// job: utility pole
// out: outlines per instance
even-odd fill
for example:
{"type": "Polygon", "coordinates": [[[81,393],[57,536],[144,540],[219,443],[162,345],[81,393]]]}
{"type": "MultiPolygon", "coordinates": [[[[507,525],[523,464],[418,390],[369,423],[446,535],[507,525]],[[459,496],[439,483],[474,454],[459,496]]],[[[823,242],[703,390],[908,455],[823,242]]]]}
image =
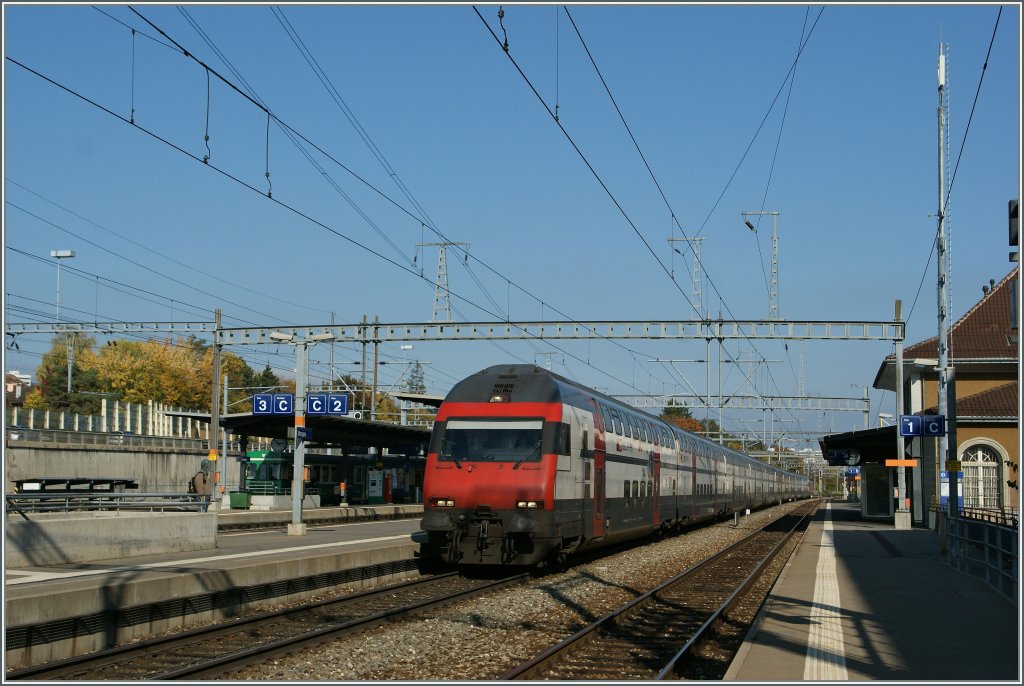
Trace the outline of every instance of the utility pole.
{"type": "MultiPolygon", "coordinates": [[[[948,98],[945,88],[946,76],[946,45],[940,43],[938,70],[938,187],[939,200],[937,237],[938,343],[938,371],[939,375],[938,398],[938,413],[946,418],[947,433],[939,437],[939,448],[936,460],[941,469],[943,460],[955,462],[957,446],[949,442],[949,434],[955,432],[955,418],[949,415],[949,395],[955,392],[949,384],[948,333],[947,254],[946,233],[946,182],[945,175],[946,105],[948,98]]],[[[958,475],[957,470],[951,470],[949,476],[948,516],[957,518],[959,509],[958,502],[959,498],[958,475]]]]}
{"type": "Polygon", "coordinates": [[[376,417],[377,401],[378,373],[379,340],[378,331],[379,317],[375,315],[373,334],[373,373],[372,377],[373,387],[371,397],[370,419],[374,421],[376,417]]]}
{"type": "Polygon", "coordinates": [[[751,216],[772,215],[773,229],[771,252],[771,273],[769,291],[769,320],[780,320],[779,293],[778,254],[778,244],[777,223],[778,211],[747,211],[741,213],[748,228],[756,234],[758,229],[745,217],[751,216]]]}
{"type": "Polygon", "coordinates": [[[366,350],[367,340],[366,336],[367,326],[367,317],[364,313],[363,317],[361,330],[362,340],[361,385],[360,389],[361,405],[365,413],[367,408],[366,401],[366,372],[367,368],[366,359],[366,350]]]}
{"type": "Polygon", "coordinates": [[[209,449],[208,454],[208,460],[212,463],[213,471],[213,480],[210,499],[215,500],[218,493],[218,476],[219,472],[217,444],[218,432],[220,428],[220,387],[221,346],[218,341],[221,324],[221,310],[217,307],[214,314],[215,333],[213,338],[212,357],[212,384],[211,407],[211,419],[208,434],[209,449]]]}
{"type": "MultiPolygon", "coordinates": [[[[691,310],[694,319],[704,319],[704,314],[702,288],[701,244],[704,238],[672,238],[668,239],[669,243],[680,242],[684,242],[692,245],[694,254],[694,264],[691,295],[691,310]]],[[[673,247],[674,252],[682,254],[679,250],[673,247]]]]}
{"type": "Polygon", "coordinates": [[[447,242],[421,243],[416,247],[426,247],[435,246],[439,247],[437,271],[435,283],[435,295],[431,322],[452,321],[448,283],[448,277],[446,261],[446,248],[454,246],[466,246],[466,256],[468,260],[468,249],[470,242],[447,242]],[[438,315],[442,309],[445,315],[443,319],[439,319],[438,315]]]}
{"type": "MultiPolygon", "coordinates": [[[[72,250],[54,250],[49,253],[57,261],[56,276],[56,321],[59,328],[60,322],[60,304],[61,300],[60,291],[60,281],[61,259],[74,258],[76,253],[72,250]]],[[[65,335],[67,369],[67,392],[69,396],[68,400],[70,403],[70,396],[72,384],[72,373],[74,354],[74,335],[68,331],[65,335]]]]}

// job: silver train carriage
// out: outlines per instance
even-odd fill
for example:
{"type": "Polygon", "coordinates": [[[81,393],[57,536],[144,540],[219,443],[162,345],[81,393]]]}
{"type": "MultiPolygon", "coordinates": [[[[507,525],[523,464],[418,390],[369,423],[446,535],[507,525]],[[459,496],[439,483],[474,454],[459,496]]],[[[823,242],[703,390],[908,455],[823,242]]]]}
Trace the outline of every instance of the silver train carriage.
{"type": "Polygon", "coordinates": [[[440,406],[432,432],[424,479],[423,557],[454,564],[525,566],[562,562],[569,554],[729,515],[733,512],[811,496],[811,481],[804,475],[783,471],[684,430],[538,366],[515,364],[489,367],[456,384],[440,406]]]}

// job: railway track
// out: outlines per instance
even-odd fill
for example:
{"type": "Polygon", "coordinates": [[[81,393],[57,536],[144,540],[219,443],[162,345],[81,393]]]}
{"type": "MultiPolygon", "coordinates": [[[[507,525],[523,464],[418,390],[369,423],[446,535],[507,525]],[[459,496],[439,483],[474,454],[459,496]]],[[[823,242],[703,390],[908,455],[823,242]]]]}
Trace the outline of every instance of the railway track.
{"type": "Polygon", "coordinates": [[[805,529],[817,507],[816,501],[781,519],[647,592],[533,658],[501,675],[499,680],[650,680],[673,679],[692,671],[697,645],[715,640],[715,632],[722,624],[730,622],[731,613],[746,603],[744,614],[752,618],[748,593],[755,585],[764,586],[763,576],[770,568],[772,582],[782,566],[771,562],[794,536],[805,529]]]}
{"type": "Polygon", "coordinates": [[[141,680],[211,679],[222,677],[236,669],[388,622],[398,621],[413,614],[526,581],[531,575],[523,574],[495,579],[465,578],[453,572],[417,579],[397,585],[256,615],[221,624],[149,640],[39,666],[11,671],[5,675],[6,680],[141,680]]]}

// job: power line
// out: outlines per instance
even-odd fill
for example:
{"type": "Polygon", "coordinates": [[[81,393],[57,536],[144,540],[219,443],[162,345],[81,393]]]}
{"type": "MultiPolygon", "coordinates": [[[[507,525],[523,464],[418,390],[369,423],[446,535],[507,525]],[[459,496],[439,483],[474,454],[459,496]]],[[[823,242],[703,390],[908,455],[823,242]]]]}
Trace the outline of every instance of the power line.
{"type": "Polygon", "coordinates": [[[258,314],[265,314],[259,310],[254,309],[228,299],[217,296],[193,285],[175,278],[118,253],[53,222],[19,206],[8,200],[6,204],[40,221],[89,244],[109,254],[140,268],[144,269],[173,282],[207,296],[220,299],[227,303],[248,311],[258,314]]]}
{"type": "MultiPolygon", "coordinates": [[[[424,277],[409,267],[402,265],[325,224],[298,209],[269,196],[255,187],[212,164],[206,163],[192,153],[138,124],[131,124],[127,119],[72,89],[46,76],[11,57],[5,56],[6,60],[90,105],[116,118],[208,168],[212,169],[242,186],[264,197],[269,201],[311,222],[421,280],[426,281],[424,277]]],[[[562,352],[575,358],[612,379],[632,388],[636,387],[564,350],[562,352]]],[[[493,317],[498,318],[494,313],[449,289],[450,294],[488,314],[493,317]]]]}
{"type": "MultiPolygon", "coordinates": [[[[251,97],[247,96],[247,99],[254,103],[257,103],[260,108],[267,113],[269,118],[271,118],[291,137],[289,132],[293,133],[312,147],[317,150],[354,176],[367,186],[372,189],[390,202],[396,207],[400,209],[411,217],[420,221],[421,225],[429,227],[436,235],[446,241],[448,240],[436,227],[417,217],[378,189],[367,182],[339,162],[314,143],[310,141],[283,122],[277,118],[261,100],[252,88],[238,72],[234,68],[226,58],[212,42],[187,12],[188,11],[181,10],[183,14],[196,30],[225,63],[228,67],[251,92],[251,97]]],[[[206,69],[210,70],[210,67],[196,57],[180,46],[177,42],[172,39],[164,32],[147,19],[133,9],[132,11],[134,12],[148,24],[170,40],[181,49],[184,55],[191,58],[206,69]]],[[[499,312],[500,308],[494,300],[479,281],[473,272],[469,269],[467,264],[467,270],[470,271],[471,276],[481,287],[481,289],[499,312]]],[[[467,303],[476,307],[482,311],[494,316],[495,315],[486,309],[476,304],[464,297],[450,291],[446,291],[467,303]]],[[[508,283],[513,284],[511,280],[505,277],[485,263],[479,260],[475,260],[493,273],[507,281],[508,283]]],[[[517,284],[514,284],[521,291],[541,303],[542,307],[546,305],[546,304],[543,300],[529,292],[517,284]]],[[[211,70],[211,72],[220,79],[231,85],[233,89],[240,93],[242,93],[241,89],[226,81],[226,79],[215,71],[211,70]]],[[[218,169],[218,171],[252,189],[252,187],[237,179],[235,179],[223,171],[218,169]]],[[[314,162],[308,154],[301,146],[298,146],[311,162],[314,162]]],[[[572,318],[557,309],[552,307],[552,309],[567,318],[572,318]]],[[[357,243],[356,244],[383,258],[383,256],[376,252],[368,249],[357,243]]],[[[617,345],[627,350],[629,349],[616,342],[612,341],[617,345]]],[[[356,242],[341,234],[337,234],[339,235],[355,243],[356,242]]],[[[335,233],[339,233],[322,224],[321,225],[335,233]]],[[[385,260],[397,266],[401,266],[390,260],[385,260]]],[[[422,280],[426,281],[426,279],[421,275],[419,275],[422,280]]],[[[159,140],[163,140],[151,133],[155,137],[159,140]]],[[[195,156],[185,152],[190,156],[195,158],[195,156]]],[[[467,261],[469,256],[466,252],[467,261]]],[[[322,173],[327,174],[320,169],[322,173]]],[[[178,146],[171,146],[173,147],[178,148],[178,146]]],[[[301,216],[305,216],[300,213],[301,216]]]]}
{"type": "Polygon", "coordinates": [[[206,277],[237,288],[259,297],[274,300],[283,304],[312,311],[325,313],[327,311],[283,299],[271,294],[258,291],[222,278],[216,275],[202,270],[162,253],[132,239],[124,234],[119,233],[75,212],[63,205],[7,177],[6,181],[75,217],[155,255],[206,277]]]}
{"type": "MultiPolygon", "coordinates": [[[[543,98],[534,86],[528,77],[508,50],[507,48],[507,44],[502,44],[494,31],[475,6],[473,8],[477,15],[495,40],[499,45],[503,45],[504,52],[520,75],[538,100],[542,105],[555,123],[583,161],[592,174],[620,212],[636,234],[647,248],[661,268],[666,272],[675,287],[689,304],[693,307],[696,307],[694,305],[686,295],[674,278],[671,272],[658,257],[651,247],[644,236],[641,234],[624,209],[611,192],[600,176],[590,163],[589,161],[582,151],[576,144],[572,137],[554,114],[543,98]]],[[[794,63],[776,94],[775,100],[777,100],[782,88],[788,80],[795,67],[796,61],[794,63]]],[[[769,113],[774,106],[774,101],[766,114],[754,137],[755,140],[769,113]]],[[[708,275],[708,281],[712,286],[721,299],[721,295],[712,279],[708,275]]],[[[807,41],[804,41],[800,47],[797,57],[798,59],[800,53],[806,45],[807,41]]],[[[726,190],[731,183],[732,179],[731,177],[729,183],[719,197],[719,201],[720,201],[726,190]]],[[[726,303],[722,302],[731,316],[735,317],[726,303]]],[[[726,348],[725,352],[734,362],[735,360],[730,352],[726,348]]],[[[744,160],[741,159],[740,164],[733,173],[733,178],[744,160]]],[[[813,33],[814,27],[817,23],[817,18],[813,27],[812,25],[811,33],[813,33]]],[[[747,149],[748,152],[753,143],[753,139],[747,149]]],[[[705,226],[708,219],[710,219],[711,213],[709,213],[708,217],[705,221],[705,226]]],[[[616,110],[619,111],[621,118],[621,112],[616,103],[616,110]]],[[[748,339],[752,346],[756,347],[750,339],[748,339]]],[[[636,143],[635,139],[630,132],[631,137],[634,141],[636,143]]],[[[807,39],[809,42],[810,36],[808,33],[807,39]]],[[[611,96],[610,90],[608,90],[606,84],[605,84],[610,96],[611,96]]],[[[717,200],[714,207],[717,207],[718,202],[717,200]]],[[[821,13],[820,11],[818,17],[820,20],[821,13]]],[[[592,58],[592,62],[596,68],[596,63],[594,63],[592,58]]],[[[745,159],[746,155],[745,151],[743,158],[745,159]]],[[[699,230],[696,236],[699,236],[700,232],[699,230]]],[[[773,376],[772,378],[773,383],[775,383],[773,376]]],[[[602,76],[602,81],[604,84],[604,80],[602,76]]],[[[669,204],[669,208],[671,212],[671,207],[669,204]]],[[[775,389],[779,390],[777,385],[775,389]]],[[[682,232],[682,228],[680,225],[680,229],[682,232]]],[[[627,131],[629,130],[627,124],[627,131]]],[[[714,209],[713,207],[712,212],[713,214],[714,209]]],[[[623,121],[625,125],[624,118],[623,121]]]]}

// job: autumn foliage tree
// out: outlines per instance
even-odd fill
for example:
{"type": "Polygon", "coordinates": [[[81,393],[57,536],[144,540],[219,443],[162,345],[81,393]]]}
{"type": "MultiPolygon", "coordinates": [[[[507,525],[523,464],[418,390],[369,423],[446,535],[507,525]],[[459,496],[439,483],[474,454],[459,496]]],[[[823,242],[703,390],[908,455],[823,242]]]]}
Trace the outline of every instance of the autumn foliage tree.
{"type": "MultiPolygon", "coordinates": [[[[99,411],[99,398],[105,395],[124,402],[136,403],[157,402],[186,409],[202,411],[209,410],[212,391],[213,348],[196,337],[146,341],[114,340],[97,349],[94,339],[75,333],[74,361],[72,368],[72,393],[68,395],[66,387],[66,345],[62,337],[57,337],[37,371],[40,389],[25,401],[27,406],[93,414],[99,411]]],[[[238,356],[225,351],[221,356],[221,374],[238,382],[259,377],[260,382],[279,382],[269,369],[258,375],[238,356]]]]}
{"type": "Polygon", "coordinates": [[[671,398],[660,416],[664,420],[692,433],[700,433],[704,431],[701,422],[693,418],[690,408],[683,403],[676,404],[671,398]]]}

